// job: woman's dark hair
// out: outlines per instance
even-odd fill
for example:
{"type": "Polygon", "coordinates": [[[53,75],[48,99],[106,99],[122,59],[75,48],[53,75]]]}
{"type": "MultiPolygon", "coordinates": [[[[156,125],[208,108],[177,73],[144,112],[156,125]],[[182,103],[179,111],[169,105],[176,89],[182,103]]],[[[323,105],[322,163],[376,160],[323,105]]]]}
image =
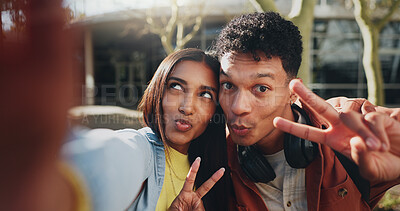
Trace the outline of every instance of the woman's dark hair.
{"type": "MultiPolygon", "coordinates": [[[[223,116],[222,109],[218,105],[216,111],[210,123],[203,134],[194,140],[192,140],[188,150],[188,158],[191,165],[197,156],[202,158],[201,165],[196,177],[195,186],[200,187],[206,180],[210,178],[212,174],[220,168],[224,166],[226,170],[223,177],[217,183],[203,198],[203,202],[206,210],[228,210],[228,196],[227,191],[230,191],[230,175],[227,163],[227,154],[225,132],[225,123],[223,116]]],[[[201,50],[192,48],[188,48],[173,53],[166,57],[160,64],[148,86],[139,105],[139,110],[143,111],[143,122],[157,134],[165,145],[167,145],[165,133],[165,127],[163,120],[162,100],[167,84],[169,76],[173,73],[177,64],[182,61],[194,61],[206,64],[213,72],[218,81],[220,65],[217,59],[205,53],[201,50]]]]}
{"type": "Polygon", "coordinates": [[[193,141],[191,143],[188,152],[188,156],[191,163],[198,157],[202,157],[200,168],[196,178],[195,185],[198,187],[211,177],[216,171],[222,167],[225,167],[225,171],[224,175],[215,185],[203,198],[203,203],[206,211],[213,210],[217,211],[222,210],[229,210],[229,202],[228,200],[233,190],[230,175],[230,170],[228,166],[225,127],[225,120],[222,108],[218,105],[216,111],[210,123],[203,134],[193,141]]]}

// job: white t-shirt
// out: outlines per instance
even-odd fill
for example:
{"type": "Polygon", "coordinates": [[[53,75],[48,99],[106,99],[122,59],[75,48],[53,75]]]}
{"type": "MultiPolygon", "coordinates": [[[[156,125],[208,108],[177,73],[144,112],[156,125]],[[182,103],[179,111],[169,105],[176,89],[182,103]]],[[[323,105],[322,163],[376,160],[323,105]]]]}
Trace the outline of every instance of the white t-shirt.
{"type": "Polygon", "coordinates": [[[274,170],[277,177],[274,180],[267,183],[255,183],[265,203],[269,210],[274,211],[283,210],[287,211],[291,210],[296,211],[303,210],[307,210],[307,200],[305,186],[305,169],[297,169],[290,167],[285,158],[284,151],[283,150],[271,155],[264,155],[274,170]]]}

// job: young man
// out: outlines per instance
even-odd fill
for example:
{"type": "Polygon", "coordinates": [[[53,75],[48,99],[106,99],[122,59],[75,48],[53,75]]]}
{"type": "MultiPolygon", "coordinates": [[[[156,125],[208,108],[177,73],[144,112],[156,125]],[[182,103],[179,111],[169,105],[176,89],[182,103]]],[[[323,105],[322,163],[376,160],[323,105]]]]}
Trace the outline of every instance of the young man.
{"type": "MultiPolygon", "coordinates": [[[[366,194],[361,194],[358,188],[348,174],[329,144],[325,145],[312,144],[304,140],[300,141],[293,136],[287,135],[281,130],[275,128],[273,122],[275,118],[280,117],[303,124],[307,123],[319,127],[323,126],[317,114],[310,109],[305,104],[301,109],[293,104],[297,97],[289,88],[289,82],[296,77],[301,61],[302,45],[301,36],[296,26],[291,22],[283,19],[279,14],[269,12],[243,15],[230,21],[220,34],[215,45],[216,50],[221,63],[220,86],[220,102],[226,116],[229,133],[227,138],[228,144],[228,157],[236,198],[232,202],[234,207],[241,210],[368,210],[376,204],[384,192],[396,182],[380,183],[371,183],[366,194]],[[296,143],[302,143],[296,147],[296,143]]],[[[334,145],[333,149],[350,157],[350,147],[347,135],[343,143],[334,145]]],[[[339,119],[335,117],[331,119],[328,114],[326,127],[334,125],[331,121],[339,119]]],[[[344,126],[336,128],[338,132],[333,137],[343,131],[344,126]]],[[[317,136],[322,133],[311,133],[317,136]]]]}

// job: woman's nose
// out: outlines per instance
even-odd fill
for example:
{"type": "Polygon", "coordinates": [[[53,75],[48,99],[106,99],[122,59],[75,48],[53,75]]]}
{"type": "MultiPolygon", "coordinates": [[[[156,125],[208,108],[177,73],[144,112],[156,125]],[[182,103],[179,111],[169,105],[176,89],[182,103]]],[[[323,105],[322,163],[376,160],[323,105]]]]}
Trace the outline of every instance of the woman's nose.
{"type": "Polygon", "coordinates": [[[193,95],[185,95],[185,96],[180,105],[178,109],[180,113],[184,114],[185,115],[191,115],[193,114],[195,109],[194,108],[195,104],[193,95]]]}

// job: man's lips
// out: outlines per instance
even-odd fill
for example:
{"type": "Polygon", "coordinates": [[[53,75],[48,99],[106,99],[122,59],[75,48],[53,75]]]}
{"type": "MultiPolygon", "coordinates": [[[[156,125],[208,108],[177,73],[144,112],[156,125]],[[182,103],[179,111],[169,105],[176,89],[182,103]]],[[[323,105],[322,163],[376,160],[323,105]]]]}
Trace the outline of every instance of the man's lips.
{"type": "Polygon", "coordinates": [[[191,123],[189,121],[182,119],[179,119],[175,120],[175,126],[177,130],[184,132],[190,130],[192,127],[191,123]]]}
{"type": "Polygon", "coordinates": [[[231,125],[230,128],[231,128],[233,133],[239,136],[244,136],[248,134],[250,130],[250,128],[240,125],[231,125]]]}

